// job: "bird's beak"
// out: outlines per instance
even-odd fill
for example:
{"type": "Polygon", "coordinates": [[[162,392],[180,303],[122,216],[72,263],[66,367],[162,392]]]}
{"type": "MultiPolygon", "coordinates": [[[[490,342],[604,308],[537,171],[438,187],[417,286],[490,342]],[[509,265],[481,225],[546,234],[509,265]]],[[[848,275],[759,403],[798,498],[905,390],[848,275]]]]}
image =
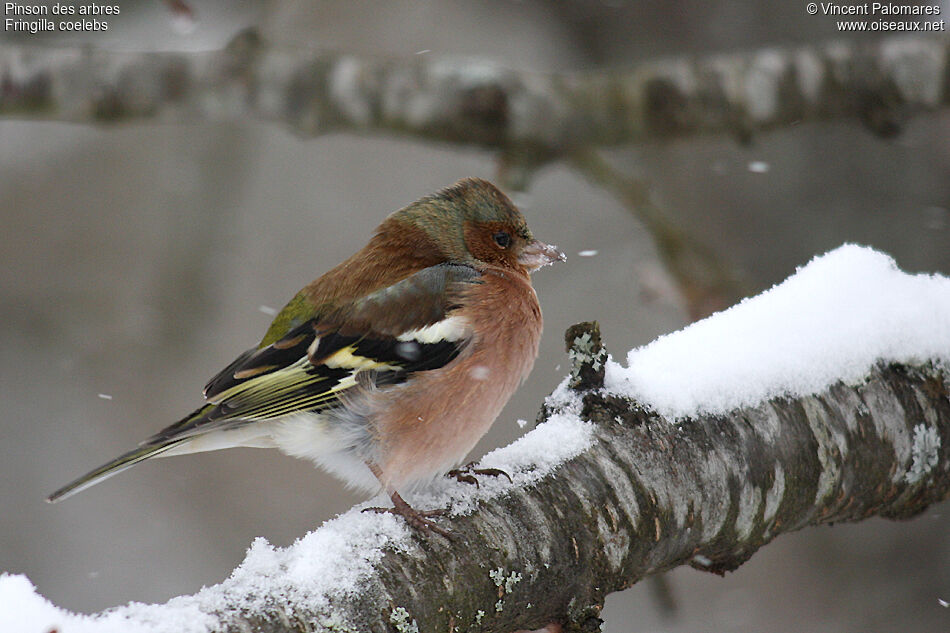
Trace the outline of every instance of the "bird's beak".
{"type": "Polygon", "coordinates": [[[532,272],[542,267],[553,263],[557,261],[566,261],[566,256],[555,246],[546,244],[537,240],[534,240],[525,246],[518,258],[519,263],[532,272]]]}

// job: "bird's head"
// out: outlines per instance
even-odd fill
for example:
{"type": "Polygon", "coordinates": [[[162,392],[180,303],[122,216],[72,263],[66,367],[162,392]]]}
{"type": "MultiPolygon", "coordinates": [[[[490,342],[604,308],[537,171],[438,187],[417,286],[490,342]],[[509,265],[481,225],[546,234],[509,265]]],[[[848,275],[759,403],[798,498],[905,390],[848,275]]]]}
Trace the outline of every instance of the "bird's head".
{"type": "Polygon", "coordinates": [[[427,238],[420,243],[419,248],[436,248],[445,261],[473,266],[479,268],[489,265],[530,272],[548,264],[566,259],[561,251],[534,238],[522,214],[506,195],[489,182],[475,178],[466,178],[451,186],[424,198],[394,213],[390,219],[421,229],[427,238]]]}

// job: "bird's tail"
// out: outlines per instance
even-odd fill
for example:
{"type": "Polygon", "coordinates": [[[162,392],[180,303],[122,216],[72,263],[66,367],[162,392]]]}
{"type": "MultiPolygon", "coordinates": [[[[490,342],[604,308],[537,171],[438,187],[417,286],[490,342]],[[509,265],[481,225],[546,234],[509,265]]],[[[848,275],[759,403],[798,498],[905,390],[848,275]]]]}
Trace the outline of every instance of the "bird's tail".
{"type": "Polygon", "coordinates": [[[208,404],[198,409],[175,424],[148,439],[138,447],[89,472],[59,489],[46,498],[47,502],[54,503],[82,491],[147,459],[158,456],[201,434],[200,423],[207,420],[207,415],[215,408],[215,404],[208,404]]]}
{"type": "Polygon", "coordinates": [[[89,472],[57,490],[46,498],[46,502],[53,503],[69,497],[110,477],[124,471],[145,460],[158,455],[174,447],[184,440],[178,440],[166,443],[146,445],[132,450],[89,472]]]}

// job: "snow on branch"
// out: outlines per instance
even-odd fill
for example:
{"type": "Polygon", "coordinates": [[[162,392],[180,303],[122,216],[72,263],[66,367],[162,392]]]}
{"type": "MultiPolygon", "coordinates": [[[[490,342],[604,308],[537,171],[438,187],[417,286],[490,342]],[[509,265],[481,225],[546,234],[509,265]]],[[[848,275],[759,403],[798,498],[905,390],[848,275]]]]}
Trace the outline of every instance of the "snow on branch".
{"type": "Polygon", "coordinates": [[[839,41],[793,48],[769,48],[743,54],[684,57],[639,64],[631,69],[550,74],[513,71],[485,60],[424,57],[384,59],[298,49],[281,49],[262,42],[253,30],[238,35],[225,50],[195,53],[133,53],[81,48],[50,48],[8,44],[0,46],[0,116],[91,123],[146,119],[192,123],[203,120],[268,120],[283,124],[305,137],[341,130],[386,132],[504,149],[517,160],[542,162],[579,148],[634,142],[660,137],[726,132],[743,139],[758,131],[810,120],[857,117],[878,134],[894,134],[909,113],[945,107],[950,101],[950,75],[947,62],[950,40],[938,37],[909,37],[861,41],[839,41]]]}
{"type": "Polygon", "coordinates": [[[458,540],[413,534],[398,517],[349,511],[282,550],[256,540],[243,563],[223,583],[160,605],[131,604],[94,616],[72,615],[46,602],[23,576],[0,576],[0,629],[17,633],[59,633],[273,631],[493,631],[503,633],[559,622],[569,631],[596,631],[605,597],[649,575],[684,564],[719,574],[736,568],[776,536],[808,526],[880,516],[905,519],[950,496],[950,278],[902,273],[889,257],[866,248],[846,246],[816,259],[772,290],[629,353],[627,368],[607,358],[594,323],[575,326],[566,334],[574,369],[545,404],[540,425],[519,440],[482,458],[482,466],[506,469],[513,479],[482,479],[479,489],[447,480],[411,500],[417,508],[449,507],[444,524],[458,540]]]}

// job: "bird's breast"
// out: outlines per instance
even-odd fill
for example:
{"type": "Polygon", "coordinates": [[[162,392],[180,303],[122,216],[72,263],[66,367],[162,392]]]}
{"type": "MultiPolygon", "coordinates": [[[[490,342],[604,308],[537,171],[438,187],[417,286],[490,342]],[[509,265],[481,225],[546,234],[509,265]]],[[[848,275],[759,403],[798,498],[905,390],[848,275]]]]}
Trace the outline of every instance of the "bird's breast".
{"type": "Polygon", "coordinates": [[[455,313],[470,327],[471,341],[458,357],[440,370],[418,373],[408,382],[381,395],[373,407],[378,413],[373,415],[379,444],[380,464],[387,484],[394,487],[437,476],[462,460],[489,428],[511,396],[530,371],[537,355],[542,327],[540,305],[527,275],[506,271],[488,271],[483,276],[483,283],[473,284],[466,294],[462,307],[455,313]]]}

